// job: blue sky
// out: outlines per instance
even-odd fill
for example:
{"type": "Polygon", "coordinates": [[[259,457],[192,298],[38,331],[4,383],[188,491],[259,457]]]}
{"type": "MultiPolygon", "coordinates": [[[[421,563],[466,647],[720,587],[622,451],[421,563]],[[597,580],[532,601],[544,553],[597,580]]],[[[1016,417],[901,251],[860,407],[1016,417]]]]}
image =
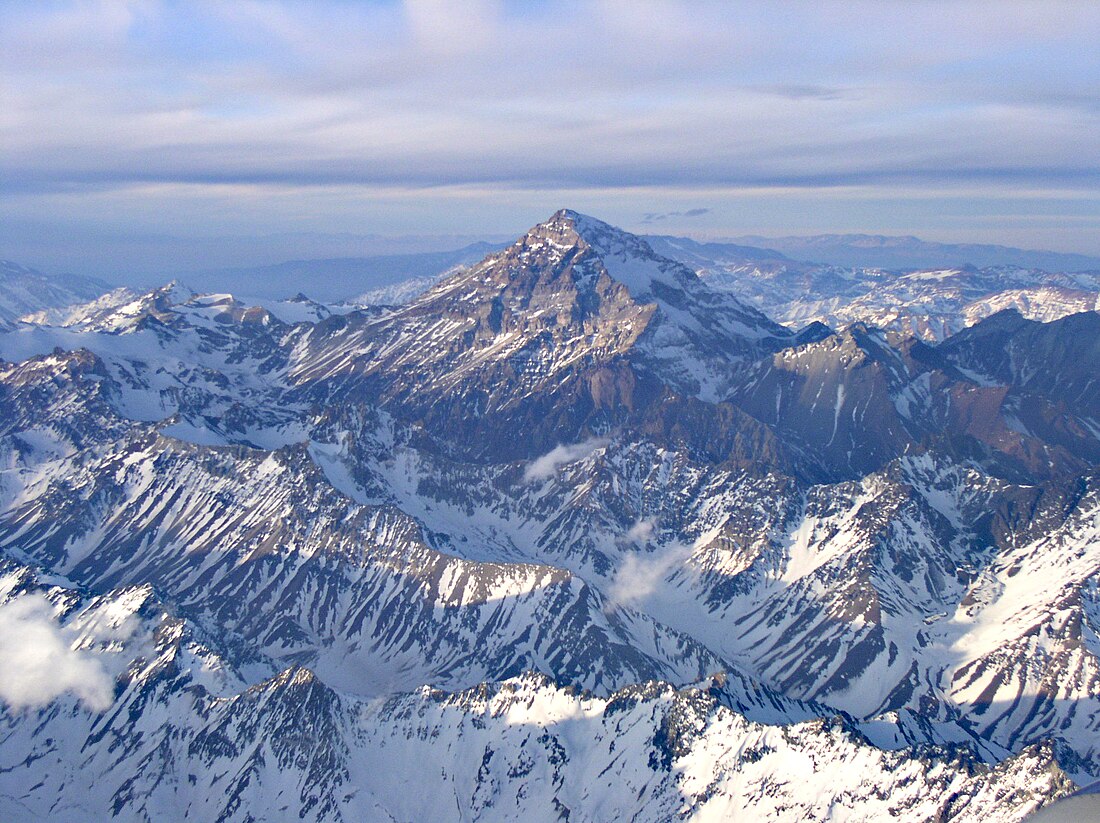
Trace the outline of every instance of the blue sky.
{"type": "Polygon", "coordinates": [[[177,267],[275,258],[389,250],[394,236],[410,247],[441,246],[479,235],[511,235],[566,205],[632,229],[680,232],[706,237],[844,232],[915,234],[936,240],[990,242],[1100,255],[1100,2],[849,1],[845,2],[580,2],[411,1],[405,2],[7,2],[0,7],[0,256],[64,268],[177,267]]]}

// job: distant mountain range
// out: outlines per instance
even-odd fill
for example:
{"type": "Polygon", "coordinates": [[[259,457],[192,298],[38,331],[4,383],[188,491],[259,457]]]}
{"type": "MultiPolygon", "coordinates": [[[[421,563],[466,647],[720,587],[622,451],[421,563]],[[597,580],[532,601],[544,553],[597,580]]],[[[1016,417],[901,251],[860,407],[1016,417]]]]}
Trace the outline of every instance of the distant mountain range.
{"type": "Polygon", "coordinates": [[[99,279],[70,274],[47,275],[17,263],[0,260],[0,327],[9,326],[23,315],[49,308],[85,302],[99,296],[111,288],[107,283],[99,279]]]}
{"type": "Polygon", "coordinates": [[[500,244],[479,242],[451,251],[325,259],[295,260],[272,265],[192,272],[179,275],[177,279],[196,291],[215,292],[229,289],[237,294],[272,299],[284,299],[304,291],[313,299],[322,302],[334,302],[349,299],[369,290],[380,289],[427,275],[436,275],[456,267],[475,263],[491,252],[501,248],[500,244]]]}
{"type": "MultiPolygon", "coordinates": [[[[1030,250],[989,244],[946,244],[927,241],[914,237],[853,234],[804,236],[794,236],[771,238],[751,235],[731,238],[731,243],[774,250],[799,261],[850,267],[860,267],[902,270],[941,268],[1010,266],[1022,268],[1036,268],[1055,272],[1100,270],[1100,257],[1069,253],[1030,250]]],[[[709,246],[722,246],[718,243],[709,246]]]]}
{"type": "MultiPolygon", "coordinates": [[[[799,262],[771,249],[720,243],[706,243],[670,236],[648,236],[645,240],[656,253],[688,265],[714,289],[729,292],[785,325],[798,329],[818,321],[837,329],[856,322],[916,336],[929,342],[943,339],[1002,309],[1013,308],[1029,319],[1050,321],[1075,313],[1100,309],[1100,272],[1058,272],[1004,265],[979,268],[972,266],[894,271],[880,268],[799,262]]],[[[411,278],[402,282],[363,292],[346,302],[357,306],[396,305],[408,302],[455,270],[451,269],[411,278]]]]}

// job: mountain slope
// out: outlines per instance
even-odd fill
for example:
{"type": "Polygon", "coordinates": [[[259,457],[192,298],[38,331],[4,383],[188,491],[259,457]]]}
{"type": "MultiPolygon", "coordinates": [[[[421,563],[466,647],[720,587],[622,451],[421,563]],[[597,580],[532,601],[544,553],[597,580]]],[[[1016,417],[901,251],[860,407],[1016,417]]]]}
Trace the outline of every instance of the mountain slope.
{"type": "Polygon", "coordinates": [[[60,639],[55,663],[75,657],[102,670],[110,689],[91,706],[86,697],[61,696],[48,706],[0,716],[5,767],[0,774],[0,812],[7,818],[147,820],[167,816],[205,820],[240,821],[280,817],[319,821],[439,819],[460,810],[479,819],[594,820],[623,817],[646,821],[728,815],[751,806],[778,820],[830,820],[838,807],[850,810],[851,819],[1014,820],[1075,788],[1045,749],[1030,749],[993,770],[947,749],[881,752],[841,719],[817,720],[779,728],[750,722],[721,704],[721,687],[677,689],[655,682],[635,685],[602,699],[557,687],[544,677],[529,675],[451,695],[431,688],[367,704],[331,689],[307,669],[292,667],[246,689],[238,672],[196,634],[193,626],[166,613],[147,590],[118,590],[96,598],[37,580],[32,570],[7,562],[0,573],[0,616],[20,612],[25,625],[33,602],[35,627],[60,639]],[[408,792],[409,774],[417,774],[419,791],[408,792]]]}
{"type": "MultiPolygon", "coordinates": [[[[793,338],[791,333],[733,298],[707,289],[688,268],[654,255],[640,240],[593,220],[563,210],[499,254],[447,280],[412,303],[378,317],[353,314],[304,330],[294,342],[290,378],[312,402],[333,402],[350,395],[363,397],[464,447],[503,457],[531,456],[565,441],[600,435],[617,426],[667,427],[672,407],[686,416],[697,400],[720,399],[744,362],[793,338]]],[[[745,457],[773,449],[766,430],[729,407],[719,435],[729,442],[740,437],[745,457]]]]}

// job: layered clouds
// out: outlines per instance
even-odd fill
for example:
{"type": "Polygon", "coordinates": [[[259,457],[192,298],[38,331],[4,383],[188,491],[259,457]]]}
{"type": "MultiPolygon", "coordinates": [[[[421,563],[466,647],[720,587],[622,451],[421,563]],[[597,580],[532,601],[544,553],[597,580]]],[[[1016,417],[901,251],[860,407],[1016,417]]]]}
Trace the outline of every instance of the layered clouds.
{"type": "Polygon", "coordinates": [[[1100,6],[1075,2],[791,2],[547,2],[203,3],[87,2],[6,3],[0,11],[4,199],[0,216],[23,231],[52,219],[119,232],[261,233],[265,231],[510,232],[568,203],[629,226],[641,226],[647,214],[669,214],[662,227],[736,232],[949,227],[945,211],[972,240],[1018,240],[1086,251],[1100,215],[1100,95],[1093,79],[1100,74],[1100,6]]]}

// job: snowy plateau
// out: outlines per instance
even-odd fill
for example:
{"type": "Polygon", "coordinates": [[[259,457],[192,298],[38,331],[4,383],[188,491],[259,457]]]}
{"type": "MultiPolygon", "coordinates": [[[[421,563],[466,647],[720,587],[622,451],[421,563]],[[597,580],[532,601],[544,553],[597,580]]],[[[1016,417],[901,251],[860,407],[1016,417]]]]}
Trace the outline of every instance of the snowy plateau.
{"type": "Polygon", "coordinates": [[[345,302],[193,292],[177,282],[145,292],[3,264],[0,347],[0,821],[612,821],[997,821],[1086,819],[1100,769],[1100,272],[1054,273],[1008,266],[899,272],[796,262],[778,253],[632,234],[565,209],[489,256],[345,302]]]}

